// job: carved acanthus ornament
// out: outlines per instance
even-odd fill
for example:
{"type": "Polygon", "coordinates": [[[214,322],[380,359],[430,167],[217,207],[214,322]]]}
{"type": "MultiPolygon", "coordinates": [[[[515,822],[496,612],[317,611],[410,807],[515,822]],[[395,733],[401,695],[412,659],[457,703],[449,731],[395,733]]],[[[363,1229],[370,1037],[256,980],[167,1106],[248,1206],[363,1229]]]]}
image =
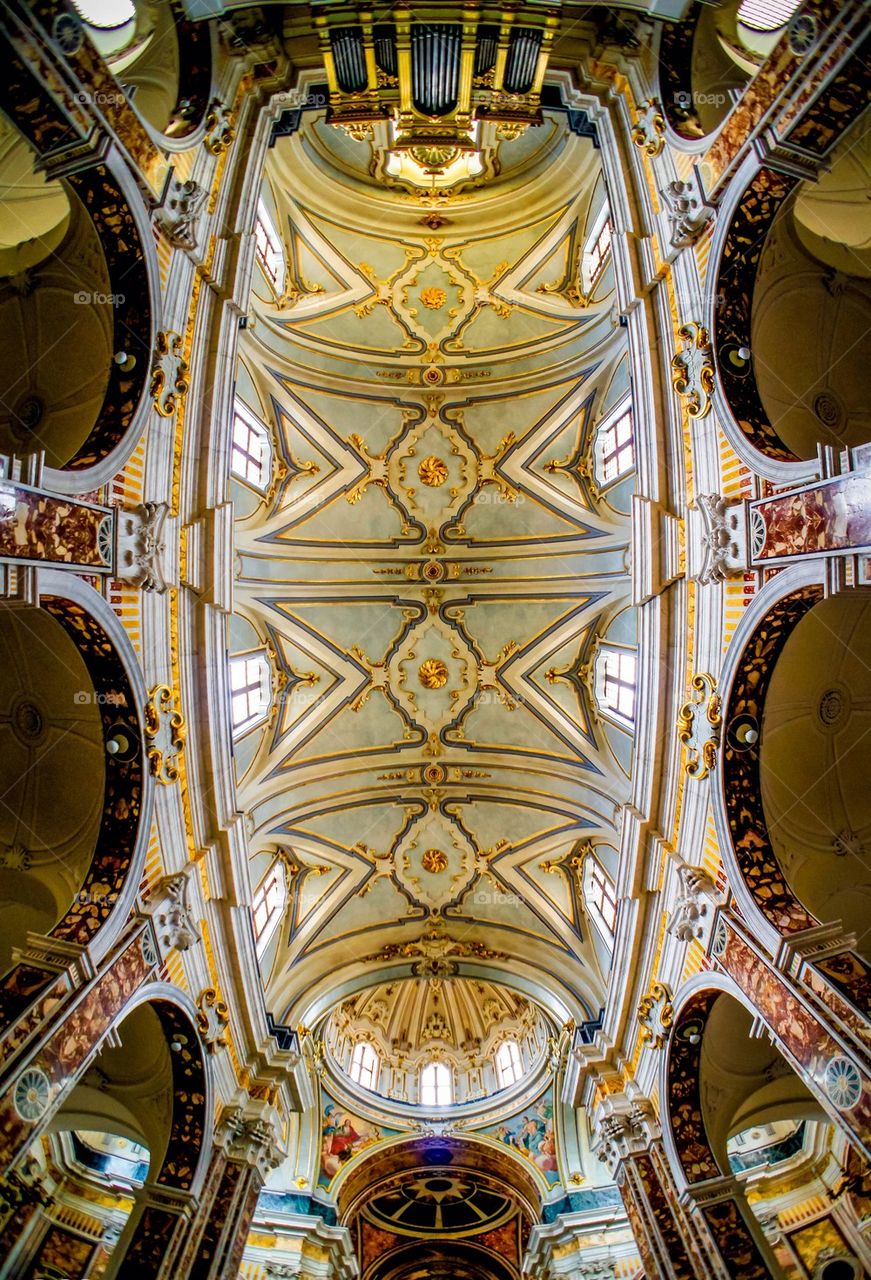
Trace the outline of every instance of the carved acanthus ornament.
{"type": "Polygon", "coordinates": [[[594,1125],[593,1144],[599,1160],[606,1164],[612,1177],[621,1161],[646,1150],[649,1139],[646,1112],[638,1105],[624,1105],[598,1117],[594,1125]]]}
{"type": "Polygon", "coordinates": [[[155,216],[166,238],[173,246],[184,250],[195,251],[197,246],[197,224],[208,196],[208,191],[191,179],[182,181],[173,177],[163,203],[156,211],[155,216]]]}
{"type": "Polygon", "coordinates": [[[244,1108],[240,1106],[225,1108],[218,1125],[217,1140],[229,1159],[244,1163],[259,1171],[264,1181],[281,1162],[284,1156],[278,1137],[277,1115],[269,1102],[251,1101],[244,1108]]]}
{"type": "Polygon", "coordinates": [[[172,417],[188,390],[188,365],[183,356],[183,340],[180,334],[173,331],[158,332],[156,342],[156,351],[151,373],[150,394],[156,410],[161,417],[172,417]]]}
{"type": "Polygon", "coordinates": [[[175,696],[168,685],[157,685],[150,691],[144,714],[146,743],[146,753],[151,773],[159,784],[169,785],[178,779],[178,762],[185,745],[186,729],[183,714],[175,705],[175,696]]]}
{"type": "Polygon", "coordinates": [[[687,748],[687,757],[684,767],[687,776],[699,780],[707,778],[716,765],[716,754],[719,746],[722,726],[721,701],[713,676],[705,672],[694,675],[691,681],[692,695],[680,708],[677,721],[678,740],[687,748]]]}
{"type": "Polygon", "coordinates": [[[667,932],[681,941],[688,942],[702,937],[709,922],[709,906],[716,898],[716,887],[710,875],[701,868],[681,861],[678,865],[678,875],[681,888],[673,909],[666,923],[667,932]]]}
{"type": "Polygon", "coordinates": [[[727,499],[716,494],[698,494],[694,503],[702,526],[698,541],[701,551],[701,561],[692,576],[701,584],[724,581],[728,576],[744,572],[747,566],[747,536],[744,502],[727,499]]]}
{"type": "Polygon", "coordinates": [[[158,884],[158,892],[164,894],[164,901],[152,912],[161,945],[166,949],[189,950],[200,938],[191,909],[189,897],[189,869],[166,877],[158,884]]]}
{"type": "Polygon", "coordinates": [[[678,337],[683,341],[683,349],[672,358],[672,386],[686,401],[689,418],[703,418],[710,412],[711,406],[710,396],[714,386],[714,370],[712,352],[708,330],[698,322],[690,321],[678,328],[678,337]]]}
{"type": "Polygon", "coordinates": [[[632,139],[636,146],[644,150],[647,155],[654,157],[661,153],[665,144],[665,122],[661,106],[657,100],[643,100],[639,105],[639,113],[632,131],[632,139]]]}
{"type": "Polygon", "coordinates": [[[121,580],[139,587],[143,590],[164,593],[167,583],[163,567],[163,560],[166,550],[163,528],[169,509],[166,503],[147,502],[127,511],[119,512],[117,523],[117,543],[116,576],[121,580]]]}
{"type": "Polygon", "coordinates": [[[670,242],[674,248],[682,248],[690,246],[697,241],[714,216],[714,209],[706,202],[697,173],[694,168],[689,180],[673,180],[662,189],[661,194],[670,227],[670,242]]]}

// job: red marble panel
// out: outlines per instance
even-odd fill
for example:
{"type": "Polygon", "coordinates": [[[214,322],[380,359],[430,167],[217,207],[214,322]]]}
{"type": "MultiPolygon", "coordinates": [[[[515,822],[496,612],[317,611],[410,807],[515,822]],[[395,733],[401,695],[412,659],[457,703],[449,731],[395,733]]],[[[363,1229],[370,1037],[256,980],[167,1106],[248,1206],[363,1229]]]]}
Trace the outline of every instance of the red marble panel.
{"type": "MultiPolygon", "coordinates": [[[[121,1013],[126,1003],[148,975],[152,966],[143,956],[142,937],[140,933],[94,983],[35,1057],[30,1065],[42,1070],[56,1090],[66,1087],[89,1055],[121,1013]]],[[[14,1083],[0,1101],[0,1159],[7,1163],[29,1142],[34,1131],[34,1124],[20,1117],[13,1101],[14,1083]]]]}
{"type": "Polygon", "coordinates": [[[788,493],[751,502],[750,517],[753,564],[762,564],[769,560],[786,560],[802,556],[849,551],[871,551],[871,475],[848,474],[818,485],[813,485],[788,493]]]}
{"type": "Polygon", "coordinates": [[[27,564],[55,563],[92,572],[105,573],[111,571],[114,546],[114,511],[110,508],[53,495],[28,486],[0,478],[0,558],[27,564]]]}
{"type": "Polygon", "coordinates": [[[853,1107],[835,1106],[829,1095],[825,1072],[832,1060],[845,1058],[843,1050],[813,1014],[785,984],[777,973],[736,932],[726,917],[721,917],[718,927],[724,930],[724,942],[717,956],[718,962],[746,995],[774,1035],[778,1044],[783,1047],[830,1112],[836,1115],[861,1139],[871,1133],[871,1083],[856,1063],[851,1064],[856,1073],[858,1096],[853,1107]]]}

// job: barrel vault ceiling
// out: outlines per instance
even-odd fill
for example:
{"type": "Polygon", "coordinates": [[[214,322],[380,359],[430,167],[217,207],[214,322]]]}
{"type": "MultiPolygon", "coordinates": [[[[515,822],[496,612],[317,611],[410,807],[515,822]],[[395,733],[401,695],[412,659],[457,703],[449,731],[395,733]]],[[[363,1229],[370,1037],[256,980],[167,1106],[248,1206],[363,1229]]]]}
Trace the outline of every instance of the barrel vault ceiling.
{"type": "Polygon", "coordinates": [[[376,186],[368,178],[368,147],[317,119],[270,150],[264,179],[289,248],[286,296],[277,304],[260,279],[241,347],[236,391],[275,429],[281,461],[266,502],[237,496],[236,580],[231,652],[267,642],[275,665],[276,704],[269,724],[236,743],[239,793],[254,853],[289,850],[291,900],[265,974],[268,1002],[278,1018],[320,1014],[351,989],[442,963],[460,972],[504,973],[533,992],[540,972],[558,977],[567,1017],[589,1018],[600,1006],[604,978],[581,903],[578,871],[571,860],[581,840],[619,844],[615,822],[628,791],[629,758],[591,710],[588,668],[596,641],[628,607],[628,518],[598,497],[586,474],[594,420],[626,384],[625,340],[609,298],[580,307],[573,290],[580,238],[602,180],[596,149],[556,115],[502,149],[502,177],[449,201],[376,186]]]}

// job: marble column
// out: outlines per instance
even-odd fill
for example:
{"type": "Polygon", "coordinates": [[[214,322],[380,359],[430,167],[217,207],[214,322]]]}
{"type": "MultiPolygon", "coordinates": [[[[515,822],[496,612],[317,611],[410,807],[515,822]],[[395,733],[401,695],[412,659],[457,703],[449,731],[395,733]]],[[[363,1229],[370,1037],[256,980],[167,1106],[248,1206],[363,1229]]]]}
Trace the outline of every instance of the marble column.
{"type": "Polygon", "coordinates": [[[225,1109],[219,1125],[216,1146],[187,1244],[174,1273],[178,1280],[218,1280],[237,1275],[259,1195],[266,1179],[282,1158],[276,1136],[275,1118],[267,1104],[250,1101],[245,1105],[225,1109]]]}
{"type": "Polygon", "coordinates": [[[652,1109],[646,1100],[611,1094],[605,1096],[594,1114],[594,1144],[600,1160],[606,1163],[620,1191],[647,1275],[662,1280],[706,1280],[727,1275],[710,1234],[702,1223],[695,1221],[680,1202],[652,1109]]]}

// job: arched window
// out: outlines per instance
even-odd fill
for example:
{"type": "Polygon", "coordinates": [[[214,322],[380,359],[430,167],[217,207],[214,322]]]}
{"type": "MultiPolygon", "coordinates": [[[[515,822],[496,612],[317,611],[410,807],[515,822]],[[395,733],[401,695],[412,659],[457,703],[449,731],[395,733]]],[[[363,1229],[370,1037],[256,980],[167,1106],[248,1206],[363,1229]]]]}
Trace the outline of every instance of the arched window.
{"type": "Polygon", "coordinates": [[[105,30],[117,28],[135,19],[136,11],[134,0],[73,0],[74,6],[85,23],[98,29],[105,30]]]}
{"type": "Polygon", "coordinates": [[[738,22],[753,30],[764,32],[774,31],[785,25],[799,6],[799,0],[743,0],[738,9],[737,18],[738,22]]]}
{"type": "Polygon", "coordinates": [[[452,1105],[452,1085],[450,1069],[444,1064],[432,1062],[422,1068],[420,1076],[420,1105],[439,1107],[452,1105]]]}
{"type": "Polygon", "coordinates": [[[276,859],[264,877],[254,895],[252,906],[253,924],[258,957],[264,953],[283,913],[287,902],[287,885],[284,865],[280,859],[276,859]]]}
{"type": "Polygon", "coordinates": [[[636,656],[634,650],[602,644],[597,654],[595,668],[595,697],[600,710],[619,723],[630,727],[634,724],[636,695],[636,656]]]}
{"type": "Polygon", "coordinates": [[[269,664],[265,651],[231,656],[230,662],[231,712],[234,736],[240,736],[268,717],[271,700],[271,677],[269,664]]]}
{"type": "Polygon", "coordinates": [[[595,454],[595,470],[598,481],[603,486],[607,486],[633,470],[635,465],[634,448],[634,428],[631,398],[625,397],[600,423],[596,431],[595,454]]]}
{"type": "Polygon", "coordinates": [[[269,429],[238,397],[234,403],[232,431],[231,470],[236,477],[262,492],[268,487],[272,469],[272,452],[269,429]]]}
{"type": "Polygon", "coordinates": [[[380,1057],[372,1045],[364,1040],[355,1045],[350,1066],[350,1075],[352,1079],[367,1089],[376,1089],[380,1068],[380,1057]]]}
{"type": "Polygon", "coordinates": [[[610,945],[614,943],[617,914],[617,905],[613,883],[596,856],[588,853],[583,863],[583,897],[586,910],[606,942],[610,945]]]}
{"type": "Polygon", "coordinates": [[[581,262],[582,288],[585,295],[589,295],[604,270],[611,252],[612,230],[609,206],[605,202],[592,224],[584,244],[581,262]]]}
{"type": "Polygon", "coordinates": [[[522,1072],[522,1067],[518,1044],[512,1040],[507,1040],[500,1045],[497,1051],[495,1060],[497,1080],[499,1088],[504,1088],[514,1083],[520,1079],[522,1072]]]}
{"type": "Polygon", "coordinates": [[[258,204],[258,210],[254,227],[257,259],[275,293],[280,295],[284,290],[285,271],[285,257],[280,237],[262,199],[258,204]]]}

